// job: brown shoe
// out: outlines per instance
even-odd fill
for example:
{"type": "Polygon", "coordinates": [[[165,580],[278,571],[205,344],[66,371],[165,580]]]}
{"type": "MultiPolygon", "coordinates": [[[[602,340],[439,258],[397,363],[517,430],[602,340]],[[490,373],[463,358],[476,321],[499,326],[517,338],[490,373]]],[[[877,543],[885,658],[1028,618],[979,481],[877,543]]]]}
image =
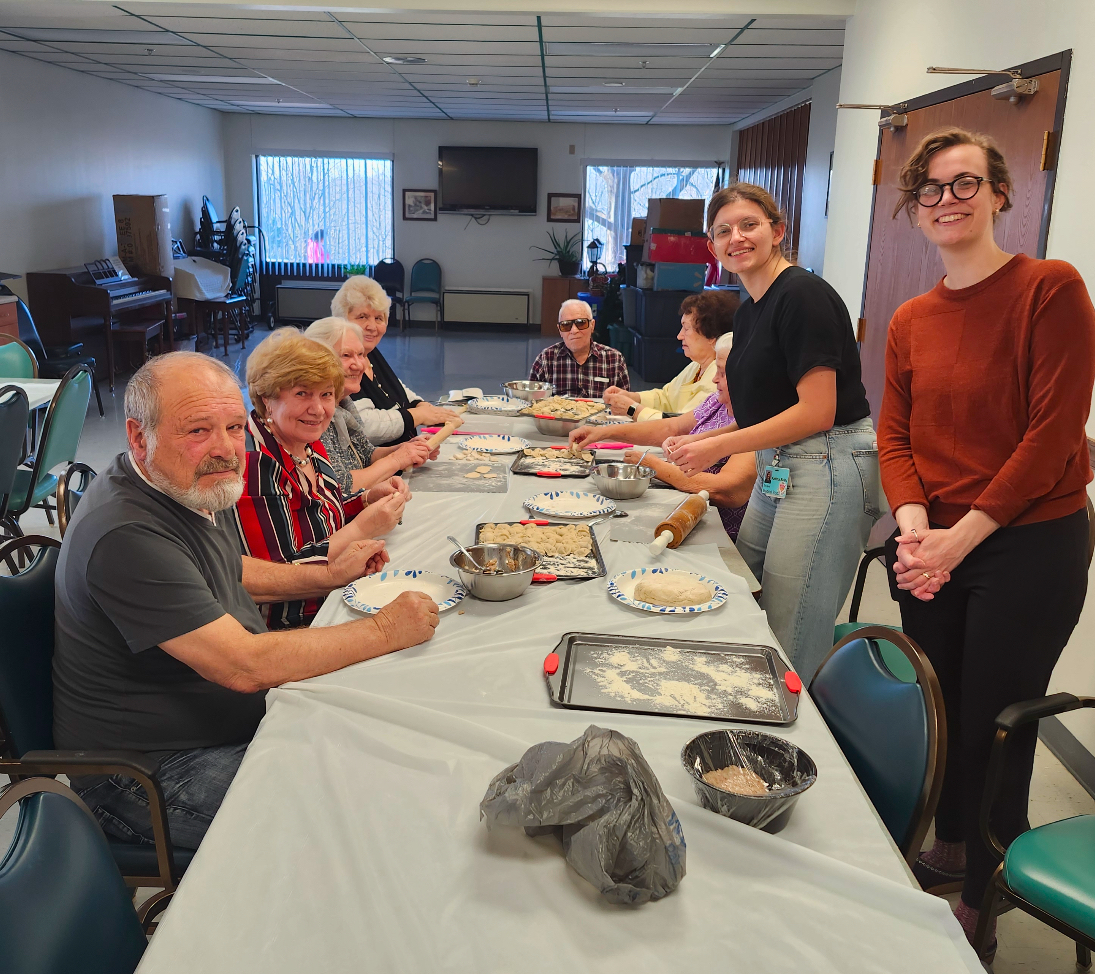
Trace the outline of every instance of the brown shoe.
{"type": "Polygon", "coordinates": [[[965,878],[965,869],[953,872],[941,869],[926,861],[922,854],[913,865],[912,871],[917,881],[925,892],[934,895],[941,896],[962,890],[965,878]]]}

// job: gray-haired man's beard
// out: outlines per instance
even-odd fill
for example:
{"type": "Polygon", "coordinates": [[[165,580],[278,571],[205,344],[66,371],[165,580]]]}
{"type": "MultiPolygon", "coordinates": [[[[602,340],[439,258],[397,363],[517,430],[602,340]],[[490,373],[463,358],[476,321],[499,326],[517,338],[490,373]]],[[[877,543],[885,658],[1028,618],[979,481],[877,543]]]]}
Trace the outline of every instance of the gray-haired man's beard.
{"type": "Polygon", "coordinates": [[[229,459],[207,458],[195,469],[195,481],[189,488],[183,489],[172,483],[155,469],[151,454],[146,465],[149,479],[154,485],[177,502],[191,510],[214,512],[227,509],[235,505],[243,494],[243,484],[239,460],[236,456],[229,459]],[[209,486],[203,487],[198,483],[200,476],[223,471],[235,471],[236,477],[230,480],[221,480],[209,486]]]}

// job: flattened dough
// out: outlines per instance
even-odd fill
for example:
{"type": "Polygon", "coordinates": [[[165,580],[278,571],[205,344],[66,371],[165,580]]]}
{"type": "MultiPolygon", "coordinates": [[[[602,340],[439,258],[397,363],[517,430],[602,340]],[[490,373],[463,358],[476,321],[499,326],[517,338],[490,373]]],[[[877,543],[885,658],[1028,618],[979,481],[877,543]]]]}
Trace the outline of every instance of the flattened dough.
{"type": "Polygon", "coordinates": [[[492,472],[483,473],[484,479],[497,479],[498,474],[492,472]]]}
{"type": "Polygon", "coordinates": [[[476,472],[482,474],[486,474],[491,471],[491,467],[488,465],[481,465],[476,468],[476,472]]]}
{"type": "Polygon", "coordinates": [[[684,606],[705,604],[713,597],[707,585],[685,575],[665,574],[660,573],[640,580],[634,589],[634,599],[655,605],[670,606],[684,606]]]}
{"type": "Polygon", "coordinates": [[[481,474],[475,471],[472,471],[465,474],[464,477],[470,479],[476,479],[481,477],[481,474]]]}

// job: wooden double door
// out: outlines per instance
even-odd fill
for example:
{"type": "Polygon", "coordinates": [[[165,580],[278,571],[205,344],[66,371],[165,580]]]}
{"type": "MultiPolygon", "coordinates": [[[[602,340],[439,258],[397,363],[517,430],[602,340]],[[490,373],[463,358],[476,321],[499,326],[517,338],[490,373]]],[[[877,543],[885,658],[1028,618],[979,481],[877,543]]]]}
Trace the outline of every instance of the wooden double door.
{"type": "Polygon", "coordinates": [[[1023,78],[1038,78],[1038,91],[1015,104],[991,96],[991,89],[1009,79],[1002,75],[985,76],[893,107],[891,111],[907,115],[907,126],[881,132],[875,172],[875,190],[865,291],[859,329],[863,378],[873,415],[877,419],[884,387],[885,353],[889,321],[903,302],[933,288],[946,273],[936,251],[902,211],[895,219],[892,214],[899,197],[898,172],[923,137],[940,128],[951,125],[992,136],[1001,150],[1012,174],[1011,200],[1014,208],[998,217],[995,232],[997,243],[1006,251],[1044,258],[1071,51],[1018,66],[1023,78]]]}

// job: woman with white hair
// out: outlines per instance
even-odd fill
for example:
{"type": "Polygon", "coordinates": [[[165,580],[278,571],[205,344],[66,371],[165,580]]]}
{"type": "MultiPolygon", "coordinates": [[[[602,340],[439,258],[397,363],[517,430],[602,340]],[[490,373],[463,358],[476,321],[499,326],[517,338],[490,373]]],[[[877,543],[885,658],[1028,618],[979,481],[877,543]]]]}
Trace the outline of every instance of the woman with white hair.
{"type": "Polygon", "coordinates": [[[343,397],[335,408],[331,423],[321,437],[333,470],[340,482],[344,495],[348,497],[357,492],[389,480],[405,492],[405,484],[396,475],[402,470],[419,466],[438,455],[438,451],[431,452],[425,437],[418,437],[396,446],[376,446],[370,440],[351,396],[360,391],[365,361],[364,342],[360,326],[343,318],[329,317],[315,322],[306,329],[305,336],[331,349],[340,362],[344,377],[343,397]]]}
{"type": "Polygon", "coordinates": [[[416,437],[416,427],[425,424],[441,424],[457,418],[458,413],[428,403],[403,384],[377,347],[386,332],[391,299],[376,281],[363,275],[356,275],[347,279],[332,300],[332,315],[355,323],[361,330],[364,354],[359,392],[351,395],[361,416],[363,428],[373,444],[397,444],[406,442],[416,437]]]}

